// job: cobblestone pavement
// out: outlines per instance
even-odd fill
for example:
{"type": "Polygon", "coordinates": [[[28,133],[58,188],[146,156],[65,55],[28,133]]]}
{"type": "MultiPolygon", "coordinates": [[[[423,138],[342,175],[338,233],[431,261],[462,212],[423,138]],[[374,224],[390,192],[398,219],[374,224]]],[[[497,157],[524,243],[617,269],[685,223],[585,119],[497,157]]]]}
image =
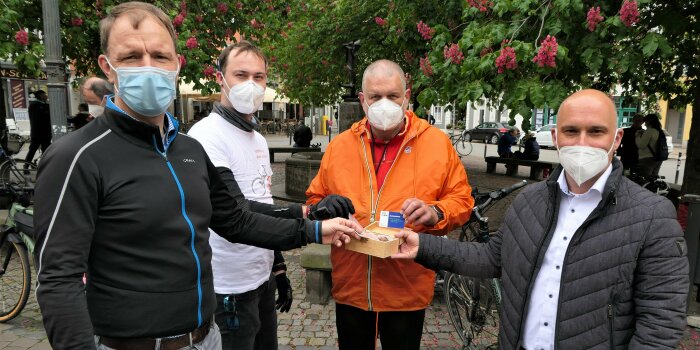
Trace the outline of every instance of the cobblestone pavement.
{"type": "MultiPolygon", "coordinates": [[[[335,306],[332,300],[326,305],[318,305],[305,302],[305,272],[299,265],[300,249],[284,252],[289,270],[289,275],[294,291],[294,302],[289,313],[279,314],[278,338],[281,350],[293,349],[300,350],[328,350],[337,348],[337,334],[335,324],[335,306]]],[[[4,324],[0,324],[0,349],[15,350],[40,350],[51,349],[46,339],[34,293],[32,293],[26,307],[18,317],[4,324]]],[[[421,349],[461,349],[461,344],[449,320],[449,316],[441,295],[437,295],[426,313],[421,349]]],[[[468,171],[470,184],[484,190],[505,187],[519,180],[501,175],[486,174],[483,156],[471,155],[462,159],[468,171]]],[[[678,349],[700,349],[700,336],[696,329],[687,327],[683,342],[678,349]]],[[[277,163],[273,164],[273,183],[284,182],[284,160],[287,155],[277,155],[277,163]]],[[[491,225],[497,226],[500,222],[502,214],[509,203],[506,198],[489,212],[491,225]]],[[[267,136],[270,146],[284,146],[287,140],[283,137],[267,136]]],[[[327,137],[316,137],[313,142],[322,142],[324,148],[327,143],[327,137]]],[[[696,315],[700,312],[700,306],[696,303],[690,306],[696,315]]],[[[526,170],[521,170],[519,175],[521,179],[526,178],[528,174],[526,170]]]]}

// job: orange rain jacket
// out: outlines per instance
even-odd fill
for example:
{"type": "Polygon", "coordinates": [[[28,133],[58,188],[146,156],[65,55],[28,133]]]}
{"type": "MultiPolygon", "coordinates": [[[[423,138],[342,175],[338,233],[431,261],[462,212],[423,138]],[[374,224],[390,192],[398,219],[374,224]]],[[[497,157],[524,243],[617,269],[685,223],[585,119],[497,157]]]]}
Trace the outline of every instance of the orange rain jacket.
{"type": "MultiPolygon", "coordinates": [[[[386,176],[382,189],[378,189],[376,175],[371,159],[371,141],[366,118],[353,124],[351,128],[337,136],[329,145],[322,159],[319,171],[306,192],[309,204],[316,203],[328,194],[339,194],[350,198],[356,211],[354,216],[364,226],[378,220],[381,211],[400,211],[404,200],[415,197],[431,205],[438,205],[445,217],[433,227],[408,226],[415,231],[443,235],[467,221],[474,203],[464,167],[446,135],[408,110],[404,139],[396,159],[386,176]]],[[[380,259],[333,246],[331,255],[333,287],[332,293],[336,302],[371,311],[413,311],[427,308],[433,297],[435,273],[410,260],[380,259]]]]}

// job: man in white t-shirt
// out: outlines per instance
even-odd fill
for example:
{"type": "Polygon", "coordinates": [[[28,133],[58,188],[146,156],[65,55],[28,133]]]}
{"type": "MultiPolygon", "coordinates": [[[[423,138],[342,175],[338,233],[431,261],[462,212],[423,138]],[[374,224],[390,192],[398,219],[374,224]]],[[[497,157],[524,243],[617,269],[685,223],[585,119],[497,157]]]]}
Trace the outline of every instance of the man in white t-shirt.
{"type": "MultiPolygon", "coordinates": [[[[224,49],[219,59],[217,81],[221,86],[221,97],[220,104],[215,105],[211,114],[194,125],[188,134],[202,144],[211,160],[229,186],[238,186],[245,197],[244,206],[250,210],[278,217],[294,218],[307,216],[320,217],[346,216],[355,212],[350,201],[342,196],[330,196],[313,208],[297,205],[286,208],[274,207],[271,192],[271,170],[267,143],[264,137],[256,131],[252,115],[262,104],[267,78],[267,60],[259,48],[245,40],[224,49]]],[[[216,320],[222,334],[223,349],[277,349],[277,323],[275,307],[282,312],[289,311],[292,301],[292,290],[286,274],[286,266],[281,253],[261,248],[229,242],[210,230],[210,244],[212,248],[212,264],[217,301],[216,320]],[[275,288],[280,295],[275,302],[275,288]]]]}

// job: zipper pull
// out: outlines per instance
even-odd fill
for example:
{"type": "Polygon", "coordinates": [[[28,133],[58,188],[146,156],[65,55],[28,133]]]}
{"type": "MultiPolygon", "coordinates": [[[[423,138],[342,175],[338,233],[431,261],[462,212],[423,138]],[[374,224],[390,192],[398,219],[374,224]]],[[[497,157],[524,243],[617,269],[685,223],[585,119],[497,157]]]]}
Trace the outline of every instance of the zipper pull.
{"type": "Polygon", "coordinates": [[[609,304],[607,305],[608,309],[608,318],[612,318],[613,316],[613,309],[611,304],[609,304]]]}

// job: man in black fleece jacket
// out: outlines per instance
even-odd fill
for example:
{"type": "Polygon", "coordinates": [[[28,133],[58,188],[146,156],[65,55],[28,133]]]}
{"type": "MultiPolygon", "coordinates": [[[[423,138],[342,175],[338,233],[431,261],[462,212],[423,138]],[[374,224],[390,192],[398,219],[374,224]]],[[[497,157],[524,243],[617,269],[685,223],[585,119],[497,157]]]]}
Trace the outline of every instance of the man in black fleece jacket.
{"type": "MultiPolygon", "coordinates": [[[[220,349],[219,331],[212,320],[215,308],[211,266],[211,250],[208,244],[209,226],[227,240],[278,250],[288,250],[313,242],[342,245],[362,229],[357,223],[338,218],[322,222],[302,219],[282,219],[251,213],[243,207],[242,195],[229,171],[214,167],[199,142],[177,133],[178,123],[166,111],[173,99],[179,66],[173,28],[167,15],[150,4],[132,2],[116,5],[100,24],[103,55],[99,57],[100,67],[115,86],[116,95],[108,99],[104,115],[77,131],[61,138],[47,151],[40,166],[35,196],[35,224],[37,235],[38,286],[36,292],[51,345],[55,349],[141,349],[145,348],[178,349],[193,344],[206,349],[220,349]],[[83,273],[87,273],[87,285],[82,284],[83,273]]],[[[281,211],[269,206],[256,209],[288,217],[303,217],[300,206],[281,211]]]]}

